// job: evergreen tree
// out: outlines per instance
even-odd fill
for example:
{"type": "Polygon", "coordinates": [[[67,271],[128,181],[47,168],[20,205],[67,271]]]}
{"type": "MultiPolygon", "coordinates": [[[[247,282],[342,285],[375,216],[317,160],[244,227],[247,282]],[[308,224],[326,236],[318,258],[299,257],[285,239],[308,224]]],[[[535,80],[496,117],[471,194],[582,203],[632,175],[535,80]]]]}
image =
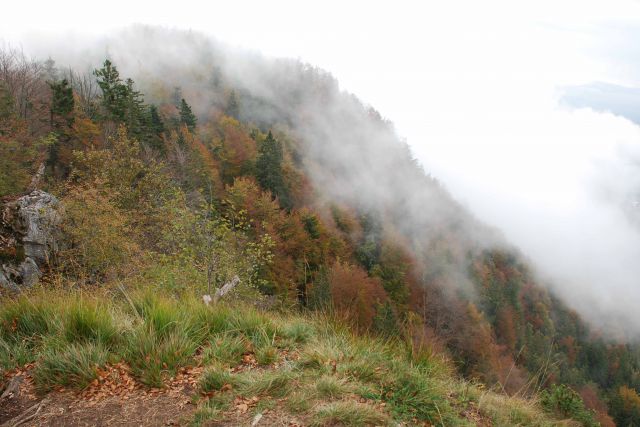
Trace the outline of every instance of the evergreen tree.
{"type": "Polygon", "coordinates": [[[225,114],[236,119],[239,119],[239,103],[234,89],[230,93],[225,110],[225,114]]]}
{"type": "Polygon", "coordinates": [[[283,152],[282,144],[273,137],[270,130],[267,137],[262,143],[259,148],[259,155],[256,164],[256,177],[262,188],[271,192],[273,196],[278,198],[280,205],[284,208],[291,209],[291,202],[288,189],[285,184],[282,170],[283,152]]]}
{"type": "Polygon", "coordinates": [[[124,121],[131,134],[140,140],[144,139],[145,135],[147,134],[144,102],[142,94],[138,91],[134,89],[134,81],[130,78],[126,80],[125,85],[124,121]]]}
{"type": "Polygon", "coordinates": [[[150,105],[148,108],[147,119],[149,135],[149,141],[153,148],[162,150],[164,148],[162,142],[162,135],[164,134],[165,130],[164,122],[163,122],[155,105],[150,105]]]}
{"type": "Polygon", "coordinates": [[[180,104],[180,122],[185,125],[186,125],[190,132],[194,132],[196,125],[196,118],[193,113],[191,108],[184,98],[182,98],[180,104]]]}
{"type": "Polygon", "coordinates": [[[74,103],[73,91],[67,79],[63,79],[62,81],[49,83],[52,93],[50,112],[50,123],[52,127],[60,129],[64,123],[69,128],[73,123],[74,118],[73,117],[74,103]],[[61,124],[57,119],[63,120],[61,124]]]}
{"type": "Polygon", "coordinates": [[[126,112],[127,96],[128,93],[127,86],[123,84],[118,71],[116,67],[107,59],[104,63],[102,68],[94,70],[94,74],[97,78],[97,82],[102,92],[102,105],[105,110],[107,120],[124,121],[126,112]]]}

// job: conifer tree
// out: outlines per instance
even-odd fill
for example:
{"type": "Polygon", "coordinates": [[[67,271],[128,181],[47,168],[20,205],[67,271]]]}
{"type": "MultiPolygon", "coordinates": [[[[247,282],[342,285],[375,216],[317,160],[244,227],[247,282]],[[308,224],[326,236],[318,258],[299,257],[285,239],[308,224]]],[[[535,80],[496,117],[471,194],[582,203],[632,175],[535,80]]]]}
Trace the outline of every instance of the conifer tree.
{"type": "Polygon", "coordinates": [[[67,79],[63,79],[62,81],[49,83],[52,93],[50,112],[50,124],[52,128],[60,129],[63,125],[70,127],[73,123],[74,118],[73,117],[74,102],[73,91],[67,79]]]}
{"type": "Polygon", "coordinates": [[[108,120],[120,121],[124,121],[126,109],[127,97],[127,86],[123,84],[118,71],[116,67],[107,59],[104,63],[102,68],[94,70],[94,74],[97,78],[97,82],[102,92],[102,104],[108,120]]]}
{"type": "Polygon", "coordinates": [[[234,89],[230,93],[225,110],[225,114],[236,119],[239,119],[239,103],[234,89]]]}
{"type": "Polygon", "coordinates": [[[283,153],[282,144],[273,137],[270,130],[267,137],[262,143],[259,148],[259,155],[256,164],[256,177],[262,188],[271,192],[273,196],[278,198],[281,206],[288,209],[291,208],[291,203],[288,189],[285,184],[282,169],[283,153]]]}
{"type": "Polygon", "coordinates": [[[182,98],[180,104],[180,122],[185,125],[186,125],[190,132],[193,132],[195,129],[197,119],[193,113],[191,108],[184,98],[182,98]]]}
{"type": "Polygon", "coordinates": [[[157,149],[163,149],[162,142],[162,135],[164,134],[165,130],[164,122],[162,120],[159,114],[158,110],[156,106],[152,104],[148,108],[147,119],[149,135],[149,141],[152,146],[157,149]]]}
{"type": "Polygon", "coordinates": [[[130,78],[126,80],[124,93],[125,97],[124,108],[125,106],[124,117],[124,121],[131,134],[139,139],[143,139],[147,132],[144,102],[141,92],[134,89],[134,81],[130,78]]]}

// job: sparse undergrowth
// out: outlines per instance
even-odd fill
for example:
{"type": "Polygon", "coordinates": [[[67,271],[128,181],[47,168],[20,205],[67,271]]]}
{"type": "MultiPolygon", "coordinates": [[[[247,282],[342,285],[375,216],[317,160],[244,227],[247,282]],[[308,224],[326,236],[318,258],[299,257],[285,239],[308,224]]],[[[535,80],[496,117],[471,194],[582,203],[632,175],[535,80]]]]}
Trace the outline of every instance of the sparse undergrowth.
{"type": "Polygon", "coordinates": [[[253,406],[246,412],[250,416],[274,407],[307,425],[319,426],[340,425],[355,426],[378,425],[473,425],[477,422],[469,414],[496,425],[554,425],[535,402],[510,398],[482,390],[454,377],[446,362],[434,356],[417,354],[401,342],[356,335],[346,327],[322,317],[312,318],[291,314],[264,312],[242,304],[207,306],[193,296],[172,297],[158,291],[97,293],[91,295],[33,291],[18,298],[3,300],[0,315],[0,368],[5,371],[34,362],[31,373],[38,392],[47,393],[62,387],[80,390],[88,386],[107,363],[126,362],[137,381],[151,387],[161,387],[183,367],[200,366],[204,367],[194,399],[199,408],[191,422],[196,425],[227,417],[235,402],[250,402],[253,406]]]}

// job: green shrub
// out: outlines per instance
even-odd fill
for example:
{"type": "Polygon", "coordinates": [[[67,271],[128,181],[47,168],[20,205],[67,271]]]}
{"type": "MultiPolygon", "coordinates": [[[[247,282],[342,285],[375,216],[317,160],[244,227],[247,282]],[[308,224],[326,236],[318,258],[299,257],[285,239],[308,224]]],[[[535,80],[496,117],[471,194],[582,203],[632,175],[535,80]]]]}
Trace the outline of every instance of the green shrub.
{"type": "Polygon", "coordinates": [[[540,398],[543,408],[548,412],[554,415],[564,418],[571,418],[582,423],[586,427],[596,427],[600,424],[595,420],[595,416],[594,412],[585,408],[584,403],[579,395],[569,387],[563,384],[559,385],[553,384],[551,388],[542,392],[540,398]]]}

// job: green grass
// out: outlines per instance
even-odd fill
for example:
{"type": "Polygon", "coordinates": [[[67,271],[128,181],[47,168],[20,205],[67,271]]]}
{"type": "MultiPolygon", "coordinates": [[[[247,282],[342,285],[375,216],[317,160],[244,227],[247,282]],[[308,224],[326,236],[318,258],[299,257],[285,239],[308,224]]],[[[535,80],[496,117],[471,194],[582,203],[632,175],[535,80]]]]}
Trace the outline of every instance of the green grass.
{"type": "Polygon", "coordinates": [[[105,364],[108,356],[107,350],[99,344],[90,343],[78,344],[73,343],[68,345],[61,349],[55,348],[46,348],[41,354],[32,374],[36,388],[39,392],[49,391],[59,386],[83,389],[92,381],[97,378],[97,368],[105,364]]]}
{"type": "Polygon", "coordinates": [[[190,336],[188,328],[184,330],[176,329],[169,333],[156,331],[153,325],[142,324],[129,334],[126,341],[126,347],[123,353],[124,360],[128,362],[131,367],[133,374],[137,376],[141,382],[149,386],[162,387],[165,379],[174,375],[179,367],[186,366],[192,363],[195,351],[198,347],[198,342],[190,336]]]}
{"type": "Polygon", "coordinates": [[[26,339],[19,341],[10,341],[0,337],[0,370],[9,370],[29,363],[33,357],[33,345],[26,339]]]}
{"type": "Polygon", "coordinates": [[[114,323],[113,317],[105,307],[95,302],[81,299],[76,299],[71,302],[67,308],[63,318],[63,332],[66,339],[70,343],[87,341],[102,344],[108,346],[114,343],[118,337],[118,332],[114,323]]]}
{"type": "Polygon", "coordinates": [[[212,362],[217,362],[227,364],[234,366],[241,362],[242,355],[249,349],[249,344],[243,336],[239,336],[228,333],[212,337],[209,344],[203,351],[203,363],[208,364],[212,362]]]}
{"type": "Polygon", "coordinates": [[[276,397],[282,397],[287,395],[291,390],[292,382],[295,377],[293,372],[285,370],[279,371],[269,371],[245,374],[241,376],[242,384],[239,389],[239,394],[245,397],[249,397],[265,395],[276,397]]]}
{"type": "Polygon", "coordinates": [[[50,332],[50,328],[56,324],[58,312],[54,306],[43,298],[35,297],[33,302],[28,296],[21,296],[19,299],[3,304],[0,313],[0,333],[3,338],[15,341],[30,337],[46,335],[50,332]]]}
{"type": "Polygon", "coordinates": [[[199,384],[201,391],[205,393],[222,389],[226,384],[233,386],[237,385],[239,381],[238,376],[231,374],[227,369],[216,367],[209,367],[202,375],[199,384]]]}
{"type": "Polygon", "coordinates": [[[278,360],[278,350],[273,346],[268,345],[258,349],[255,353],[255,357],[258,364],[263,366],[270,365],[274,363],[278,360]]]}
{"type": "Polygon", "coordinates": [[[328,376],[326,375],[319,378],[315,384],[315,390],[318,397],[328,399],[334,399],[342,397],[348,390],[347,383],[344,379],[340,379],[333,376],[328,376]]]}
{"type": "Polygon", "coordinates": [[[125,361],[138,381],[151,387],[161,387],[183,367],[199,365],[205,367],[194,402],[198,405],[192,424],[201,426],[224,417],[235,398],[259,398],[253,410],[268,408],[293,414],[311,425],[384,425],[396,423],[458,426],[471,424],[461,414],[470,408],[497,425],[554,425],[553,415],[546,414],[535,400],[515,399],[487,391],[455,377],[449,364],[437,355],[415,352],[401,342],[359,335],[333,320],[316,315],[307,317],[285,312],[264,312],[244,304],[205,306],[195,295],[185,294],[178,297],[157,289],[140,291],[96,292],[92,294],[67,291],[31,292],[17,298],[0,300],[0,370],[4,371],[35,362],[32,373],[37,391],[44,393],[60,387],[82,389],[97,377],[97,368],[107,363],[125,361]],[[259,366],[243,365],[242,356],[252,351],[259,366]],[[232,368],[239,367],[239,373],[232,373],[232,368]]]}
{"type": "Polygon", "coordinates": [[[358,427],[359,426],[374,426],[391,425],[389,417],[379,410],[369,405],[349,401],[347,402],[339,402],[333,403],[320,407],[313,416],[311,426],[334,426],[338,425],[358,427]]]}

